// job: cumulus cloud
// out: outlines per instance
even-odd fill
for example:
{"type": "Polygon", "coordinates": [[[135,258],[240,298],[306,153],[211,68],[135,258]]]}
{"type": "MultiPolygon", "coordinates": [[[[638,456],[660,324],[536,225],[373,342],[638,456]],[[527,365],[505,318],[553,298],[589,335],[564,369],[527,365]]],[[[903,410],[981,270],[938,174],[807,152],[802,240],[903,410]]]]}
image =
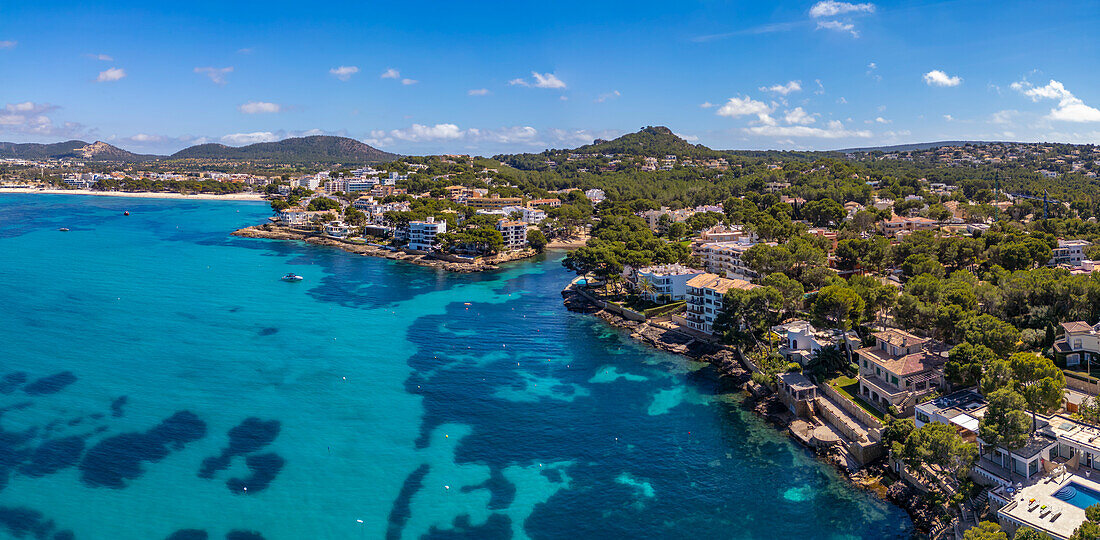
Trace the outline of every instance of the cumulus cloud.
{"type": "Polygon", "coordinates": [[[1035,102],[1044,99],[1058,100],[1058,106],[1052,109],[1046,118],[1053,120],[1071,122],[1100,122],[1100,110],[1085,104],[1081,99],[1076,97],[1060,82],[1052,79],[1047,85],[1040,87],[1035,87],[1026,81],[1012,83],[1011,87],[1029,97],[1035,102]]]}
{"type": "Polygon", "coordinates": [[[383,72],[380,76],[380,78],[385,79],[400,79],[400,74],[399,70],[393,68],[389,68],[383,72]]]}
{"type": "Polygon", "coordinates": [[[806,112],[801,107],[797,107],[794,109],[786,112],[783,120],[789,124],[794,124],[805,125],[814,123],[816,120],[813,115],[806,112]]]}
{"type": "Polygon", "coordinates": [[[409,141],[429,140],[440,139],[455,139],[460,138],[464,135],[464,131],[454,124],[437,124],[433,126],[429,126],[417,124],[413,124],[410,128],[402,130],[398,129],[393,130],[389,133],[393,138],[409,141]]]}
{"type": "Polygon", "coordinates": [[[819,21],[817,24],[817,29],[824,29],[845,32],[849,32],[854,37],[859,37],[859,32],[855,30],[854,24],[838,21],[819,21]]]}
{"type": "Polygon", "coordinates": [[[114,61],[113,57],[105,54],[86,54],[85,56],[92,59],[100,61],[105,61],[109,62],[114,61]]]}
{"type": "Polygon", "coordinates": [[[799,125],[785,126],[767,125],[755,126],[744,128],[745,133],[770,137],[817,138],[829,139],[852,138],[868,138],[872,136],[872,132],[865,130],[850,130],[845,128],[842,122],[835,120],[829,122],[825,128],[821,128],[799,125]]]}
{"type": "Polygon", "coordinates": [[[933,70],[923,74],[923,79],[929,86],[952,87],[960,85],[963,80],[957,76],[950,76],[941,70],[933,70]]]}
{"type": "Polygon", "coordinates": [[[111,68],[99,73],[95,82],[108,82],[117,81],[123,78],[127,75],[124,69],[118,68],[111,68]]]}
{"type": "Polygon", "coordinates": [[[275,103],[258,101],[252,101],[239,106],[239,112],[246,114],[254,114],[277,113],[282,111],[283,107],[280,105],[275,103]]]}
{"type": "Polygon", "coordinates": [[[226,83],[226,75],[233,72],[235,68],[231,67],[218,68],[212,67],[198,67],[194,68],[194,73],[206,75],[210,80],[216,84],[222,85],[226,83]]]}
{"type": "Polygon", "coordinates": [[[418,83],[420,81],[408,78],[406,78],[401,80],[402,85],[413,85],[418,83]]]}
{"type": "Polygon", "coordinates": [[[81,124],[73,122],[55,123],[49,116],[60,107],[47,103],[26,102],[9,103],[0,108],[0,133],[11,133],[53,137],[79,138],[87,135],[91,132],[81,124]]]}
{"type": "Polygon", "coordinates": [[[949,121],[953,121],[954,119],[952,115],[948,114],[944,114],[943,116],[944,120],[949,121]]]}
{"type": "Polygon", "coordinates": [[[489,90],[485,88],[478,89],[471,89],[466,93],[470,96],[485,96],[490,94],[489,90]]]}
{"type": "Polygon", "coordinates": [[[892,122],[880,116],[876,117],[874,121],[877,123],[882,124],[888,124],[892,122]]]}
{"type": "Polygon", "coordinates": [[[861,12],[868,13],[874,13],[876,9],[875,5],[871,3],[851,3],[827,0],[817,2],[812,6],[809,12],[810,16],[814,18],[829,17],[851,13],[857,13],[861,12]]]}
{"type": "Polygon", "coordinates": [[[794,92],[802,91],[802,89],[800,81],[792,80],[785,84],[777,84],[770,86],[760,87],[760,90],[780,94],[785,96],[794,92]]]}
{"type": "Polygon", "coordinates": [[[708,101],[706,101],[698,106],[705,109],[715,107],[716,105],[708,101]]]}
{"type": "Polygon", "coordinates": [[[516,85],[528,87],[559,89],[564,89],[568,86],[552,73],[539,73],[532,70],[533,83],[521,78],[512,79],[507,83],[510,85],[516,85]]]}
{"type": "Polygon", "coordinates": [[[13,48],[17,45],[17,41],[11,40],[0,40],[0,49],[9,49],[13,48]]]}
{"type": "Polygon", "coordinates": [[[329,69],[329,73],[341,81],[347,81],[355,74],[359,72],[359,68],[356,66],[337,66],[339,67],[329,69]]]}
{"type": "Polygon", "coordinates": [[[264,142],[276,142],[280,137],[276,134],[272,132],[253,132],[251,133],[239,133],[229,134],[221,137],[221,141],[226,144],[233,145],[245,145],[264,142]]]}
{"type": "Polygon", "coordinates": [[[720,107],[716,113],[716,115],[734,118],[742,116],[757,115],[762,121],[772,112],[772,107],[760,101],[754,100],[747,96],[730,98],[727,103],[720,107]]]}

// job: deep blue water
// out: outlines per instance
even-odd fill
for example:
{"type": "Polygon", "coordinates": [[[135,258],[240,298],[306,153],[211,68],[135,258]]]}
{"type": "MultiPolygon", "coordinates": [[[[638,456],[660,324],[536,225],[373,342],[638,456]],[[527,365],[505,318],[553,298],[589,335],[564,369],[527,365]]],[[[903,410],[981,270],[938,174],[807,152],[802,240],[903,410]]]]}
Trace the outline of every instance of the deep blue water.
{"type": "Polygon", "coordinates": [[[0,194],[0,481],[0,537],[63,539],[570,538],[907,538],[911,523],[900,510],[849,487],[830,469],[739,405],[741,397],[705,366],[640,346],[593,318],[564,311],[559,292],[568,277],[557,253],[478,275],[459,275],[297,243],[233,238],[227,232],[262,220],[270,213],[264,204],[0,194]],[[288,270],[306,277],[300,284],[279,281],[288,270]]]}

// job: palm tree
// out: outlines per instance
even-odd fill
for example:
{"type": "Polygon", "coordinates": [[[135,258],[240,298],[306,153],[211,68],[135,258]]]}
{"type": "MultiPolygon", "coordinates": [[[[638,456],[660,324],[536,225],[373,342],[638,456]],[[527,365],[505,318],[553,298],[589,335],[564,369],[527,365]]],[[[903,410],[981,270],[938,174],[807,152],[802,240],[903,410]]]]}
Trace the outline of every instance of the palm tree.
{"type": "Polygon", "coordinates": [[[637,280],[636,288],[638,292],[644,295],[651,296],[656,292],[656,287],[652,281],[647,277],[642,277],[637,280]]]}

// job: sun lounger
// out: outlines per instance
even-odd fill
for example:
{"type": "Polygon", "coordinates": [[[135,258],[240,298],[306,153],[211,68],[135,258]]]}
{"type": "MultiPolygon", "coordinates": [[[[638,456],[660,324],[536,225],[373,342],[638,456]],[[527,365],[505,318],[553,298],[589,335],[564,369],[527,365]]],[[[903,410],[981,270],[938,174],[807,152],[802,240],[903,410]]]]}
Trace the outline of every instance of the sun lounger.
{"type": "Polygon", "coordinates": [[[1052,522],[1062,515],[1062,513],[1063,512],[1059,511],[1052,516],[1050,520],[1052,522]]]}

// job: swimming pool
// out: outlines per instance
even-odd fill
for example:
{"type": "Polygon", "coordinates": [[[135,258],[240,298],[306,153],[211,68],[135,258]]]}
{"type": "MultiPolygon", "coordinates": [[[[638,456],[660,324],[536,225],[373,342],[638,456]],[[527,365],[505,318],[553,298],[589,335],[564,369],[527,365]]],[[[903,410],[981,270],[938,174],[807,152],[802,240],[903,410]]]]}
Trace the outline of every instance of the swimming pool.
{"type": "Polygon", "coordinates": [[[1100,492],[1084,486],[1075,482],[1071,482],[1061,488],[1052,495],[1056,498],[1065,501],[1073,505],[1083,509],[1095,504],[1100,504],[1100,492]]]}

